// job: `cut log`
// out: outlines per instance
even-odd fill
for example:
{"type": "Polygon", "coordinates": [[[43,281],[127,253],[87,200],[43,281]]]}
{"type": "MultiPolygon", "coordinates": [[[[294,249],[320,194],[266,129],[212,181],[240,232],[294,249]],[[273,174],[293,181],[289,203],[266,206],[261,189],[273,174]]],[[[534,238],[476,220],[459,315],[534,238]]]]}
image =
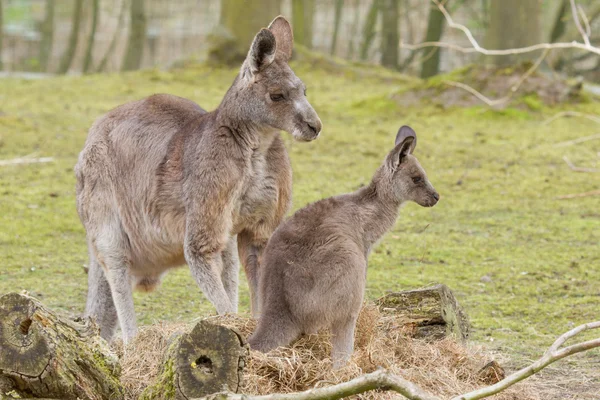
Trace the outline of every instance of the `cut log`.
{"type": "Polygon", "coordinates": [[[237,392],[241,385],[244,367],[249,350],[240,333],[224,326],[212,324],[206,321],[201,321],[188,333],[184,333],[176,336],[166,352],[161,371],[154,385],[147,388],[140,398],[148,400],[153,399],[183,399],[198,398],[221,391],[237,392]]]}
{"type": "Polygon", "coordinates": [[[451,335],[462,342],[469,337],[470,326],[468,319],[452,292],[446,285],[439,284],[428,288],[391,293],[379,299],[377,303],[382,312],[391,312],[402,316],[415,326],[415,337],[422,338],[440,339],[451,335]]]}
{"type": "Polygon", "coordinates": [[[11,293],[0,297],[0,374],[4,381],[14,385],[14,390],[26,397],[72,399],[123,399],[124,391],[119,381],[120,369],[117,357],[110,350],[107,343],[100,337],[98,328],[92,321],[76,322],[58,315],[44,306],[37,300],[26,295],[11,293]]]}

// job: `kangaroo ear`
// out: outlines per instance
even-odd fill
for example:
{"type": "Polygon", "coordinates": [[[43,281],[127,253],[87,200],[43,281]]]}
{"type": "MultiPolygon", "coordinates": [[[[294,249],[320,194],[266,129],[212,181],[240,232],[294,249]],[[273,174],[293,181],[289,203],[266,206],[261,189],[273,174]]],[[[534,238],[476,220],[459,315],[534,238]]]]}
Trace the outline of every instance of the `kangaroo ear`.
{"type": "Polygon", "coordinates": [[[400,165],[405,159],[407,155],[411,154],[416,146],[416,133],[409,126],[402,126],[398,132],[395,142],[396,146],[394,148],[389,154],[387,158],[387,163],[389,168],[394,171],[397,170],[400,165]]]}
{"type": "Polygon", "coordinates": [[[408,126],[405,125],[400,128],[398,132],[395,140],[395,144],[396,146],[402,142],[405,138],[409,137],[413,137],[412,148],[411,146],[410,152],[412,155],[412,151],[413,152],[417,142],[416,138],[416,134],[414,130],[408,126]]]}
{"type": "Polygon", "coordinates": [[[244,67],[249,69],[250,74],[254,75],[264,68],[272,63],[275,57],[276,47],[276,41],[275,37],[271,31],[263,28],[255,37],[253,41],[244,64],[244,67]]]}
{"type": "Polygon", "coordinates": [[[282,16],[277,16],[271,23],[268,28],[272,32],[276,39],[277,49],[277,55],[281,57],[286,61],[290,59],[292,55],[293,43],[293,32],[291,26],[287,20],[282,16]]]}

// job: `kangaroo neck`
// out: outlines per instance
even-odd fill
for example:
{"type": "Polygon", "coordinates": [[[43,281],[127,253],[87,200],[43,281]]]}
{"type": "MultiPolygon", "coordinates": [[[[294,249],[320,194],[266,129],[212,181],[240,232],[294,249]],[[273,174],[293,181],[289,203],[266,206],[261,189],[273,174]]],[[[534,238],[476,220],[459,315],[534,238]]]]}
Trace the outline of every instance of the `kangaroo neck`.
{"type": "Polygon", "coordinates": [[[371,184],[358,190],[354,194],[355,200],[363,211],[362,220],[362,230],[363,238],[367,251],[388,231],[393,227],[398,216],[400,207],[402,202],[390,199],[378,192],[376,183],[371,182],[371,184]]]}
{"type": "Polygon", "coordinates": [[[229,130],[238,145],[244,150],[263,153],[269,148],[279,131],[277,129],[250,119],[241,117],[238,113],[229,111],[230,107],[223,109],[220,106],[216,111],[216,121],[219,128],[225,128],[229,130]]]}

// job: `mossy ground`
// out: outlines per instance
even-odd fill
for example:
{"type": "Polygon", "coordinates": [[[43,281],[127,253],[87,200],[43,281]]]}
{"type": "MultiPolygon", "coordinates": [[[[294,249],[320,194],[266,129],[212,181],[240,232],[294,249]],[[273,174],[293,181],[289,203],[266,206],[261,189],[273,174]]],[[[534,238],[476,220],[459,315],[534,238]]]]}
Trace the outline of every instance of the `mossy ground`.
{"type": "MultiPolygon", "coordinates": [[[[419,137],[416,154],[442,198],[436,207],[426,209],[412,203],[405,206],[396,225],[370,257],[367,296],[373,299],[388,291],[421,287],[439,281],[452,288],[472,320],[475,340],[493,342],[508,352],[526,357],[537,356],[559,334],[580,323],[597,320],[600,300],[600,197],[558,200],[559,195],[597,190],[600,186],[600,174],[573,172],[561,158],[566,155],[577,165],[599,168],[600,140],[567,147],[553,147],[555,143],[597,133],[599,125],[585,119],[560,119],[545,125],[543,120],[561,109],[540,106],[538,111],[511,110],[495,111],[481,107],[440,109],[433,106],[401,108],[389,96],[403,89],[407,79],[326,68],[304,62],[293,66],[308,88],[308,96],[324,123],[322,136],[312,143],[298,143],[283,133],[292,160],[294,175],[294,210],[320,198],[354,190],[367,182],[393,144],[396,131],[403,124],[412,125],[419,137]]],[[[0,294],[25,289],[51,306],[79,313],[83,311],[87,284],[83,266],[87,261],[85,234],[76,214],[73,167],[94,119],[117,105],[158,92],[165,92],[193,99],[208,110],[216,107],[238,70],[191,65],[170,71],[149,70],[117,75],[100,75],[32,80],[0,79],[0,160],[29,155],[55,157],[52,163],[0,167],[0,294]]],[[[193,281],[186,267],[168,273],[161,288],[151,295],[135,294],[137,316],[142,325],[161,319],[185,321],[214,312],[193,281]]],[[[600,104],[589,102],[568,108],[600,115],[600,104]]],[[[242,278],[240,311],[249,312],[247,282],[242,278]]]]}

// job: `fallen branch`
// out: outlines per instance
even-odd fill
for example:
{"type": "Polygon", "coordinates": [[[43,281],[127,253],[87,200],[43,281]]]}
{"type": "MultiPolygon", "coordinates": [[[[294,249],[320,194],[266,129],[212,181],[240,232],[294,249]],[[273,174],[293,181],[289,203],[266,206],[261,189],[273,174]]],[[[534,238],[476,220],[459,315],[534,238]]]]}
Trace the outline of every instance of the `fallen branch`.
{"type": "Polygon", "coordinates": [[[600,190],[593,190],[595,191],[590,191],[581,193],[569,194],[565,195],[557,196],[556,199],[568,199],[585,197],[594,196],[600,196],[600,190]]]}
{"type": "Polygon", "coordinates": [[[563,160],[566,162],[570,169],[576,172],[580,172],[591,173],[600,172],[600,169],[591,168],[579,167],[573,164],[567,157],[568,156],[563,156],[563,160]]]}
{"type": "Polygon", "coordinates": [[[581,143],[588,141],[599,139],[600,139],[600,133],[597,134],[588,136],[575,139],[561,142],[555,144],[554,147],[561,147],[568,146],[581,143]]]}
{"type": "Polygon", "coordinates": [[[295,393],[254,396],[245,394],[238,394],[226,392],[218,393],[206,397],[206,399],[254,400],[303,400],[338,399],[362,393],[373,390],[390,390],[398,393],[411,400],[441,400],[440,398],[432,395],[416,385],[398,376],[392,374],[383,369],[355,378],[349,381],[331,386],[314,389],[295,393]]]}
{"type": "Polygon", "coordinates": [[[464,89],[491,107],[492,107],[504,104],[509,101],[531,74],[536,70],[546,57],[549,51],[550,50],[545,50],[532,66],[528,69],[510,89],[509,93],[503,97],[495,100],[490,99],[475,89],[468,85],[459,82],[449,81],[444,81],[446,84],[464,89]]]}
{"type": "Polygon", "coordinates": [[[39,158],[18,158],[7,160],[0,160],[0,166],[13,165],[23,164],[38,163],[42,163],[53,162],[55,158],[51,157],[43,157],[39,158]]]}
{"type": "Polygon", "coordinates": [[[597,123],[600,123],[600,116],[593,115],[575,111],[564,111],[556,114],[552,117],[548,119],[543,122],[543,125],[549,124],[554,121],[560,118],[565,117],[579,117],[588,119],[597,123]]]}
{"type": "MultiPolygon", "coordinates": [[[[308,400],[337,399],[374,390],[384,390],[396,392],[411,400],[441,400],[418,386],[400,377],[383,370],[378,371],[358,377],[349,381],[327,387],[311,389],[306,391],[294,393],[256,396],[226,392],[216,393],[205,398],[209,399],[254,400],[308,400]]],[[[538,361],[510,375],[496,384],[454,397],[452,400],[477,400],[494,395],[535,374],[554,362],[574,354],[600,347],[600,338],[586,341],[562,348],[566,341],[585,331],[596,329],[600,328],[600,321],[597,321],[581,325],[561,335],[548,349],[538,361]]]]}
{"type": "Polygon", "coordinates": [[[568,340],[585,331],[600,328],[600,321],[590,323],[581,325],[571,330],[560,336],[538,361],[510,375],[501,381],[493,385],[453,398],[452,400],[475,400],[484,398],[496,394],[517,383],[533,375],[549,365],[557,361],[570,355],[589,350],[593,348],[600,347],[600,338],[595,339],[569,346],[561,349],[560,347],[568,340]]]}

